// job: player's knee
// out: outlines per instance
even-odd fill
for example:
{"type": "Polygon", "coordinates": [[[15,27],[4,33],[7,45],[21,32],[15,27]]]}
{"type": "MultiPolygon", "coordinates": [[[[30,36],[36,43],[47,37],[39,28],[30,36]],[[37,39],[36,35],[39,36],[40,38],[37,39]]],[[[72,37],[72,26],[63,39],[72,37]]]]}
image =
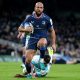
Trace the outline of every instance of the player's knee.
{"type": "Polygon", "coordinates": [[[37,46],[38,48],[44,46],[48,45],[47,44],[47,42],[46,38],[42,38],[38,41],[37,46]]]}

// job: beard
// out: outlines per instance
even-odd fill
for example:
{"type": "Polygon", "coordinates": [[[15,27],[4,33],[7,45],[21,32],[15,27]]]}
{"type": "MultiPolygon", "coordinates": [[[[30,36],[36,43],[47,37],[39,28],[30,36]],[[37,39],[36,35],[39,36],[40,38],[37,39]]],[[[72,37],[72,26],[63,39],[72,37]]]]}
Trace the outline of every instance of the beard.
{"type": "Polygon", "coordinates": [[[41,16],[42,12],[36,12],[37,17],[41,16]]]}

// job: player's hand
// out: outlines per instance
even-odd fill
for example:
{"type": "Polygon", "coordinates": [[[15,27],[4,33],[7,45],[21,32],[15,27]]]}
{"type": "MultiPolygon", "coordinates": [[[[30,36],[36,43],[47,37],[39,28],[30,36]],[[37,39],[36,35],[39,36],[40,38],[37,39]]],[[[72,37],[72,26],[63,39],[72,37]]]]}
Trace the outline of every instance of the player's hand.
{"type": "Polygon", "coordinates": [[[26,30],[29,32],[33,33],[34,31],[34,30],[33,26],[28,26],[30,27],[26,27],[26,30]]]}
{"type": "Polygon", "coordinates": [[[17,37],[19,39],[21,39],[21,34],[18,34],[17,37]]]}
{"type": "Polygon", "coordinates": [[[27,30],[30,32],[34,31],[33,30],[33,28],[31,27],[27,27],[27,30]]]}
{"type": "Polygon", "coordinates": [[[56,44],[54,44],[56,43],[52,44],[52,49],[53,47],[54,52],[56,52],[56,44]]]}
{"type": "Polygon", "coordinates": [[[21,31],[17,36],[18,39],[22,39],[25,35],[25,33],[21,33],[21,31]]]}

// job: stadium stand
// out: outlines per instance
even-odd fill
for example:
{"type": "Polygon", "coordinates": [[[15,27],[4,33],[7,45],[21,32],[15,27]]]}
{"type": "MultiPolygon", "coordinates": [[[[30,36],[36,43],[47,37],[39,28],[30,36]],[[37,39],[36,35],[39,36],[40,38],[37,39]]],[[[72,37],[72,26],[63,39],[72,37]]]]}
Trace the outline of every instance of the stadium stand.
{"type": "MultiPolygon", "coordinates": [[[[54,16],[52,17],[54,22],[54,26],[57,36],[57,53],[60,54],[61,54],[75,58],[80,58],[80,17],[76,17],[75,14],[73,14],[69,12],[70,13],[66,16],[62,16],[58,15],[54,17],[54,16]]],[[[19,11],[17,8],[16,11],[14,11],[14,7],[10,6],[13,8],[13,10],[11,10],[7,11],[7,7],[5,11],[4,9],[1,14],[0,12],[0,39],[11,41],[13,41],[15,44],[15,42],[20,44],[20,40],[18,40],[16,36],[17,36],[18,32],[17,33],[17,29],[20,24],[24,19],[27,14],[28,14],[25,9],[24,9],[20,9],[24,11],[19,11]]],[[[5,55],[8,50],[8,54],[10,54],[12,50],[14,50],[12,47],[11,49],[9,45],[4,45],[0,44],[0,55],[4,54],[5,55]]],[[[28,7],[29,9],[29,4],[28,5],[27,10],[29,10],[28,7]]],[[[29,2],[28,1],[30,0],[26,1],[29,3],[29,2]]],[[[26,6],[24,4],[24,7],[23,8],[26,6]]],[[[54,13],[53,11],[52,13],[54,13]]]]}

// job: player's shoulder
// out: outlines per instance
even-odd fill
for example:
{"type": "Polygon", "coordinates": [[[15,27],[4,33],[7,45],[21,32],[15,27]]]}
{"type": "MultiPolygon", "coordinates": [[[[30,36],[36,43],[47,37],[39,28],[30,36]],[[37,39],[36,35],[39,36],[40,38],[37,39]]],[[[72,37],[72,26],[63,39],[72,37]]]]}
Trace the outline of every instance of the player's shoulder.
{"type": "Polygon", "coordinates": [[[26,15],[26,19],[30,19],[32,16],[33,15],[26,15]]]}
{"type": "Polygon", "coordinates": [[[27,14],[26,17],[26,19],[30,17],[31,15],[32,14],[27,14]]]}
{"type": "Polygon", "coordinates": [[[52,19],[51,18],[51,17],[47,15],[44,13],[43,12],[43,17],[48,20],[52,19]]]}

